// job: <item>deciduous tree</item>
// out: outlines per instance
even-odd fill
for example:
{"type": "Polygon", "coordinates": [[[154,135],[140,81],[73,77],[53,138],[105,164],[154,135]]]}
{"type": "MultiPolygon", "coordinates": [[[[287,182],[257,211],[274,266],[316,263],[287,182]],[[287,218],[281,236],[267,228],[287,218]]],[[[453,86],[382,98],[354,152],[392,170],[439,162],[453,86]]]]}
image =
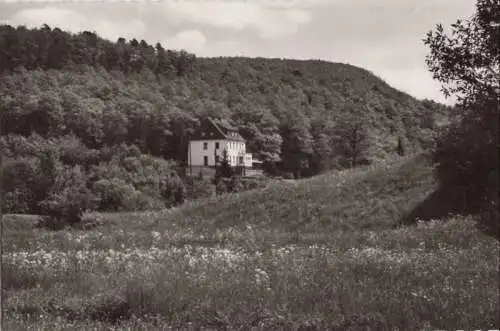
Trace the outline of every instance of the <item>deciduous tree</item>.
{"type": "Polygon", "coordinates": [[[435,157],[439,163],[437,174],[442,186],[452,192],[461,193],[462,212],[483,212],[483,224],[497,230],[499,226],[498,213],[498,172],[499,168],[498,157],[499,150],[498,135],[500,80],[500,0],[477,0],[476,11],[470,19],[458,20],[452,27],[451,36],[446,34],[442,25],[438,25],[436,30],[429,32],[424,42],[430,49],[430,53],[427,57],[427,63],[435,78],[443,84],[443,90],[446,95],[454,94],[458,99],[461,111],[457,121],[453,122],[438,141],[435,157]]]}

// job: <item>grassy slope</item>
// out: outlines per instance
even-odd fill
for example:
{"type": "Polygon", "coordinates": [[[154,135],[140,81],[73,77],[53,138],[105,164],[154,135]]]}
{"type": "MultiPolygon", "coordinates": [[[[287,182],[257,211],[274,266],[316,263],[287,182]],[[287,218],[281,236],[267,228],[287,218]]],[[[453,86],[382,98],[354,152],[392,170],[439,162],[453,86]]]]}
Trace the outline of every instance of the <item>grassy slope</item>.
{"type": "Polygon", "coordinates": [[[436,189],[431,166],[423,155],[404,159],[392,160],[392,164],[332,173],[302,181],[271,184],[268,188],[196,203],[161,213],[113,214],[103,215],[106,225],[91,232],[64,231],[56,233],[34,230],[8,218],[4,222],[4,286],[7,329],[17,330],[37,322],[49,329],[62,329],[66,322],[54,319],[63,312],[94,317],[92,321],[77,320],[78,327],[104,327],[119,312],[128,318],[119,325],[154,329],[153,321],[136,321],[130,315],[159,314],[165,323],[181,324],[189,320],[198,325],[247,329],[252,325],[267,329],[313,326],[318,329],[359,330],[369,326],[379,330],[399,328],[405,330],[440,329],[491,329],[499,327],[498,284],[498,242],[475,230],[473,219],[454,217],[445,222],[434,222],[408,227],[394,227],[402,216],[436,189]],[[28,251],[28,260],[36,260],[35,253],[43,249],[62,258],[49,258],[50,262],[27,269],[14,258],[22,251],[28,251]],[[96,249],[97,256],[68,266],[59,262],[76,250],[86,251],[96,249]],[[29,311],[42,313],[42,320],[23,322],[29,311]],[[126,262],[116,258],[116,251],[124,253],[126,262]],[[85,268],[75,272],[77,263],[85,263],[85,268]],[[175,255],[155,253],[171,251],[177,246],[175,255]],[[224,254],[214,249],[227,248],[224,254]],[[59,309],[46,308],[56,305],[59,309]]]}
{"type": "MultiPolygon", "coordinates": [[[[219,197],[214,199],[190,203],[182,207],[161,213],[146,221],[156,228],[171,227],[173,223],[182,228],[190,227],[196,233],[208,235],[224,228],[235,227],[242,230],[248,225],[252,225],[255,231],[264,231],[275,230],[281,234],[286,233],[301,237],[312,235],[317,240],[318,236],[326,239],[338,232],[371,229],[383,230],[391,228],[398,224],[398,220],[420,202],[437,187],[432,175],[433,169],[424,155],[414,157],[406,158],[394,158],[373,166],[330,173],[304,180],[276,182],[265,189],[261,189],[219,197]]],[[[121,224],[135,228],[135,217],[130,214],[124,218],[120,214],[110,218],[116,225],[121,224]]],[[[139,226],[146,225],[141,222],[139,226]]]]}

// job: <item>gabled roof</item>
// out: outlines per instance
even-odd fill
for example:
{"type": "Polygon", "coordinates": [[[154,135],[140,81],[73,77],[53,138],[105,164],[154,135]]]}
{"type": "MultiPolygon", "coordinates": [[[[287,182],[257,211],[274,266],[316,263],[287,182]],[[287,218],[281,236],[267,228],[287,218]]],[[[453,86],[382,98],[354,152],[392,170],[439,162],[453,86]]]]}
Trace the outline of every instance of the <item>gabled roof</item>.
{"type": "Polygon", "coordinates": [[[245,141],[243,137],[239,133],[237,128],[233,127],[230,123],[225,120],[217,120],[209,118],[202,122],[198,130],[191,136],[191,140],[224,140],[241,141],[245,141]]]}

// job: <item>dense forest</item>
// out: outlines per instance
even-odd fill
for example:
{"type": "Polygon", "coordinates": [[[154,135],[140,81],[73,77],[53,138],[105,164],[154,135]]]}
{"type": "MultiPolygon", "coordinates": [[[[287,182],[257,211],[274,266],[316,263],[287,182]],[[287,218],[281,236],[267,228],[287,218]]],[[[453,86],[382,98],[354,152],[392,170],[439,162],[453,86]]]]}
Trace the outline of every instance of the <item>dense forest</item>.
{"type": "Polygon", "coordinates": [[[66,188],[79,196],[90,196],[84,205],[103,210],[142,209],[163,205],[164,199],[174,194],[165,192],[165,178],[179,178],[186,183],[182,170],[186,163],[189,136],[205,117],[224,118],[239,128],[247,143],[249,151],[265,162],[266,170],[272,174],[290,173],[298,177],[315,175],[331,169],[367,164],[395,153],[403,153],[432,147],[441,123],[446,121],[451,108],[428,100],[418,100],[393,88],[368,71],[351,65],[314,60],[305,61],[281,59],[247,58],[199,58],[185,51],[166,50],[159,42],[153,46],[144,41],[119,39],[115,43],[101,38],[93,32],[70,33],[44,25],[40,28],[32,29],[0,25],[0,93],[1,131],[0,144],[4,158],[2,179],[4,210],[14,212],[41,212],[42,206],[59,201],[66,188]],[[137,202],[124,202],[125,196],[137,202]]]}

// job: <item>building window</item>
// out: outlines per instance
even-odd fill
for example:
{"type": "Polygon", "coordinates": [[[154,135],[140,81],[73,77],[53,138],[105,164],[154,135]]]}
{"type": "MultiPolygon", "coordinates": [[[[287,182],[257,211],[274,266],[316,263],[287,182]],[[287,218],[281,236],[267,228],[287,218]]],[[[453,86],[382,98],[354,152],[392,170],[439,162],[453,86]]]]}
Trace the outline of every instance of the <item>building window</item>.
{"type": "Polygon", "coordinates": [[[239,157],[239,163],[242,164],[244,163],[244,159],[241,155],[241,157],[239,157]]]}
{"type": "Polygon", "coordinates": [[[219,149],[220,147],[219,142],[216,142],[215,145],[215,149],[219,149]]]}
{"type": "Polygon", "coordinates": [[[208,144],[209,143],[205,142],[203,144],[203,149],[206,150],[208,149],[208,144]]]}
{"type": "Polygon", "coordinates": [[[204,156],[204,166],[208,166],[208,156],[204,156]]]}
{"type": "Polygon", "coordinates": [[[220,159],[218,155],[216,155],[215,158],[215,162],[217,165],[220,161],[220,159]]]}

